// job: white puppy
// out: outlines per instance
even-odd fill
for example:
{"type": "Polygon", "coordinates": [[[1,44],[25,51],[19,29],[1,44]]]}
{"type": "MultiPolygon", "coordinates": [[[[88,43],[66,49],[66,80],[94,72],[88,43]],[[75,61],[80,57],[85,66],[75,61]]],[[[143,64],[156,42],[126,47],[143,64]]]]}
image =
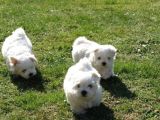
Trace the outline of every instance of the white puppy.
{"type": "Polygon", "coordinates": [[[32,45],[29,39],[25,33],[25,31],[21,28],[19,28],[12,32],[12,35],[11,35],[5,39],[5,40],[2,47],[2,54],[6,61],[6,63],[8,67],[12,74],[19,75],[24,78],[27,79],[35,75],[36,73],[35,62],[37,61],[33,53],[32,52],[32,45]]]}
{"type": "Polygon", "coordinates": [[[113,67],[114,63],[113,63],[114,61],[117,49],[114,46],[110,45],[101,45],[95,42],[87,40],[87,38],[85,37],[78,37],[74,42],[72,48],[73,46],[72,53],[72,57],[74,62],[78,62],[81,58],[86,57],[89,59],[92,64],[92,65],[100,74],[103,79],[106,79],[114,75],[113,67]]]}
{"type": "Polygon", "coordinates": [[[99,105],[101,101],[102,89],[100,85],[100,75],[92,66],[90,62],[87,58],[82,58],[78,63],[74,65],[69,68],[64,80],[63,86],[64,90],[67,100],[67,102],[71,105],[71,109],[72,109],[74,113],[79,114],[85,113],[87,108],[90,108],[94,106],[98,106],[99,105]]]}

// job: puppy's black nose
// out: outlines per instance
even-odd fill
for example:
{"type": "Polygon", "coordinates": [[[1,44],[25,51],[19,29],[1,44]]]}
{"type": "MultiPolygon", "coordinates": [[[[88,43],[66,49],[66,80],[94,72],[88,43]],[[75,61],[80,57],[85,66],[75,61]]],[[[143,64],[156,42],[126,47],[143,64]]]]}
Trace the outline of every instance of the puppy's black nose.
{"type": "Polygon", "coordinates": [[[87,91],[83,90],[84,91],[81,91],[82,96],[85,97],[87,95],[87,91]]]}
{"type": "Polygon", "coordinates": [[[102,65],[105,66],[106,64],[106,62],[102,62],[102,65]]]}
{"type": "Polygon", "coordinates": [[[33,73],[29,73],[29,76],[32,77],[33,75],[33,73]]]}

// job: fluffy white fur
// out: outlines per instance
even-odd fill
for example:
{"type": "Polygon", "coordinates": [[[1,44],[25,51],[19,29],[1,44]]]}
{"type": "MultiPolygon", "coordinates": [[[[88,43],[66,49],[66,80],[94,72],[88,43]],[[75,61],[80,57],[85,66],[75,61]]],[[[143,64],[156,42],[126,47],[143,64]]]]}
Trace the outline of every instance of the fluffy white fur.
{"type": "Polygon", "coordinates": [[[114,65],[114,61],[117,49],[114,46],[110,45],[101,45],[95,42],[89,40],[88,41],[86,37],[78,37],[74,42],[72,48],[72,57],[74,62],[78,62],[81,58],[87,57],[90,61],[91,62],[93,67],[98,71],[103,79],[106,79],[114,75],[113,67],[114,65]]]}
{"type": "Polygon", "coordinates": [[[36,73],[35,62],[37,61],[33,53],[32,52],[32,45],[29,39],[25,33],[25,31],[21,28],[19,28],[15,30],[10,36],[6,38],[2,46],[2,54],[6,61],[6,63],[8,67],[12,74],[19,75],[22,77],[27,79],[35,75],[36,73]]]}
{"type": "Polygon", "coordinates": [[[64,80],[63,86],[67,101],[70,105],[73,112],[77,114],[80,114],[85,113],[87,108],[90,108],[94,106],[98,106],[99,105],[101,101],[102,89],[100,85],[100,74],[95,70],[97,69],[93,68],[90,62],[87,58],[82,58],[78,63],[74,65],[69,68],[64,80]]]}

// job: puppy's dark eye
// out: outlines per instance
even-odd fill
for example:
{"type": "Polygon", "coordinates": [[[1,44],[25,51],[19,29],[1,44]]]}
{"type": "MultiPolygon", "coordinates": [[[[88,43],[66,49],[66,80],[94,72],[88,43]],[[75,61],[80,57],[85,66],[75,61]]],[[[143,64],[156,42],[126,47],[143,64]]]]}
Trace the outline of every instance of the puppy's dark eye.
{"type": "Polygon", "coordinates": [[[99,60],[102,58],[100,57],[96,58],[99,60]]]}
{"type": "Polygon", "coordinates": [[[26,69],[23,69],[22,72],[25,73],[26,71],[26,69]]]}
{"type": "Polygon", "coordinates": [[[90,84],[87,86],[90,88],[94,87],[90,84]]]}
{"type": "Polygon", "coordinates": [[[108,57],[108,60],[112,59],[110,58],[112,57],[108,57]]]}
{"type": "Polygon", "coordinates": [[[77,88],[80,88],[80,84],[77,84],[77,88]]]}

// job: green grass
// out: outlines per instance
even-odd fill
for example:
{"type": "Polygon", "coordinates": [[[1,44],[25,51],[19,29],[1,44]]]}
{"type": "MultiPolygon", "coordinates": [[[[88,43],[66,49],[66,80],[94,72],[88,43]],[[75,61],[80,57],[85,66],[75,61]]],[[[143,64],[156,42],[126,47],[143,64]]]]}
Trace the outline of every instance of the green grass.
{"type": "Polygon", "coordinates": [[[160,120],[160,114],[160,63],[160,2],[157,0],[60,0],[9,0],[1,0],[0,9],[0,40],[1,46],[6,36],[10,35],[12,31],[21,26],[25,28],[26,32],[33,44],[33,49],[38,61],[38,65],[39,73],[36,79],[29,81],[21,79],[17,80],[10,76],[2,57],[0,57],[0,120],[108,120],[112,119],[123,120],[160,120]],[[65,98],[62,86],[64,77],[68,68],[73,64],[71,56],[71,46],[75,38],[81,35],[85,36],[98,42],[104,44],[112,44],[118,49],[117,58],[115,62],[115,73],[118,74],[118,78],[112,78],[109,80],[102,83],[104,90],[102,103],[99,107],[88,110],[88,114],[80,116],[74,115],[71,111],[69,105],[65,102],[65,98]]]}

